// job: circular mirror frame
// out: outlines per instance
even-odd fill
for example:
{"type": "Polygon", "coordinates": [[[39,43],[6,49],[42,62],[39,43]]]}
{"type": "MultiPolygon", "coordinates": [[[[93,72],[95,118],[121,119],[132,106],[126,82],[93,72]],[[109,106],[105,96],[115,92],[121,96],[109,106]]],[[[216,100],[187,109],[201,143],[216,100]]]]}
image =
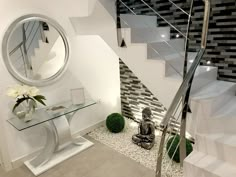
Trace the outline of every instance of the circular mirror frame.
{"type": "Polygon", "coordinates": [[[67,67],[70,54],[70,49],[68,40],[66,36],[63,28],[54,20],[46,16],[38,14],[28,14],[30,15],[25,15],[20,17],[11,23],[11,24],[8,28],[4,36],[2,44],[2,53],[4,62],[10,74],[17,80],[23,83],[28,85],[39,86],[45,86],[50,84],[54,82],[60,78],[65,71],[67,67]],[[65,48],[65,53],[64,64],[57,73],[47,79],[35,80],[24,77],[19,74],[12,64],[10,60],[8,49],[8,41],[9,41],[12,34],[16,28],[24,23],[32,20],[36,20],[43,21],[49,24],[56,29],[62,38],[65,48]]]}

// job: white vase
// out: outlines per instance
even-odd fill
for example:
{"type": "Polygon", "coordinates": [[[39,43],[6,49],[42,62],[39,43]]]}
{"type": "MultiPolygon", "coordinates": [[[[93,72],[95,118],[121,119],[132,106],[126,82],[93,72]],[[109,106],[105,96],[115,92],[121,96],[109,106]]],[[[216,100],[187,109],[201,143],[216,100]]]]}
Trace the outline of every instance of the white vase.
{"type": "Polygon", "coordinates": [[[31,100],[27,100],[29,101],[25,101],[20,104],[14,111],[14,113],[17,117],[25,122],[28,122],[32,120],[32,115],[33,115],[35,111],[36,105],[35,101],[31,100]]]}

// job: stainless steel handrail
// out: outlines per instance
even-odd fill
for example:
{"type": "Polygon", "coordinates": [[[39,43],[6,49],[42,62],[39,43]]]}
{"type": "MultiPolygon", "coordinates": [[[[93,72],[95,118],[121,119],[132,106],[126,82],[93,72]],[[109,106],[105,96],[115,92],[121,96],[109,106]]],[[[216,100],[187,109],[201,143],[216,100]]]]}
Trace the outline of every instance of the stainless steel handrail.
{"type": "Polygon", "coordinates": [[[32,66],[31,63],[28,58],[26,44],[27,41],[26,34],[25,28],[23,23],[22,27],[23,41],[23,45],[22,43],[23,49],[23,54],[22,52],[23,56],[23,60],[25,64],[26,62],[26,66],[27,70],[26,72],[28,77],[31,73],[32,66]]]}
{"type": "Polygon", "coordinates": [[[189,91],[188,86],[190,85],[193,78],[196,70],[204,54],[207,44],[207,38],[209,21],[210,13],[210,0],[205,0],[204,18],[203,25],[201,43],[201,48],[196,57],[185,77],[172,102],[161,124],[163,128],[163,132],[162,135],[160,145],[158,152],[158,156],[156,168],[156,177],[161,177],[162,163],[163,154],[164,146],[165,139],[168,127],[168,124],[172,115],[176,108],[180,100],[185,97],[185,93],[189,91]]]}
{"type": "Polygon", "coordinates": [[[186,76],[177,92],[174,99],[171,104],[161,124],[161,125],[165,127],[167,126],[171,116],[176,107],[178,102],[177,101],[181,99],[181,98],[185,92],[190,80],[194,74],[200,62],[205,51],[205,48],[201,48],[197,55],[188,72],[186,75],[186,76]]]}
{"type": "Polygon", "coordinates": [[[190,80],[194,74],[196,69],[199,64],[202,57],[205,51],[207,43],[207,37],[209,20],[210,12],[210,4],[209,0],[205,0],[204,20],[203,24],[202,35],[201,44],[201,48],[196,57],[190,68],[183,81],[178,91],[177,92],[175,97],[170,106],[162,123],[163,126],[167,126],[172,113],[176,106],[176,102],[181,98],[184,93],[185,89],[187,86],[190,80]]]}
{"type": "Polygon", "coordinates": [[[23,43],[23,41],[21,42],[13,49],[9,52],[9,56],[13,55],[22,45],[23,43]]]}

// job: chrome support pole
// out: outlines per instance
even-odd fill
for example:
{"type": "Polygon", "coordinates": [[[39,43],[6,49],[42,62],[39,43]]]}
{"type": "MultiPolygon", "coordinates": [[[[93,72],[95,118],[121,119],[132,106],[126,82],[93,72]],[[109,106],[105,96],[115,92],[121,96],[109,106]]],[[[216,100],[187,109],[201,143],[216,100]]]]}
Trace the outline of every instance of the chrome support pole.
{"type": "Polygon", "coordinates": [[[207,45],[208,28],[209,26],[210,10],[211,7],[210,0],[204,0],[205,4],[204,15],[203,27],[202,32],[201,47],[202,48],[204,48],[205,49],[207,45]]]}

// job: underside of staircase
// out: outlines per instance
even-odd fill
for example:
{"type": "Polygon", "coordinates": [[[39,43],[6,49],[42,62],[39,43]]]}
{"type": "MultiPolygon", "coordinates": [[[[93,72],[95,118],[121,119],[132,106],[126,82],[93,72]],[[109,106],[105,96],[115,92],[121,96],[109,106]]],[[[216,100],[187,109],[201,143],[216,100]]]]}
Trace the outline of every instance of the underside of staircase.
{"type": "MultiPolygon", "coordinates": [[[[116,22],[112,13],[110,14],[111,9],[106,9],[103,3],[98,1],[91,16],[87,17],[70,19],[77,35],[99,35],[116,53],[132,71],[160,101],[167,109],[172,101],[179,87],[183,80],[182,78],[184,59],[184,39],[180,37],[176,39],[170,39],[170,27],[157,27],[158,22],[156,16],[122,14],[121,32],[126,45],[126,48],[120,48],[117,43],[116,22]]],[[[193,82],[190,98],[190,106],[192,113],[189,113],[187,121],[187,130],[195,139],[194,151],[185,159],[184,166],[184,177],[236,177],[236,131],[235,127],[236,119],[236,100],[235,96],[236,84],[229,82],[217,80],[217,68],[209,66],[198,66],[193,82]]],[[[193,52],[188,52],[188,64],[190,67],[197,53],[193,52]]]]}

